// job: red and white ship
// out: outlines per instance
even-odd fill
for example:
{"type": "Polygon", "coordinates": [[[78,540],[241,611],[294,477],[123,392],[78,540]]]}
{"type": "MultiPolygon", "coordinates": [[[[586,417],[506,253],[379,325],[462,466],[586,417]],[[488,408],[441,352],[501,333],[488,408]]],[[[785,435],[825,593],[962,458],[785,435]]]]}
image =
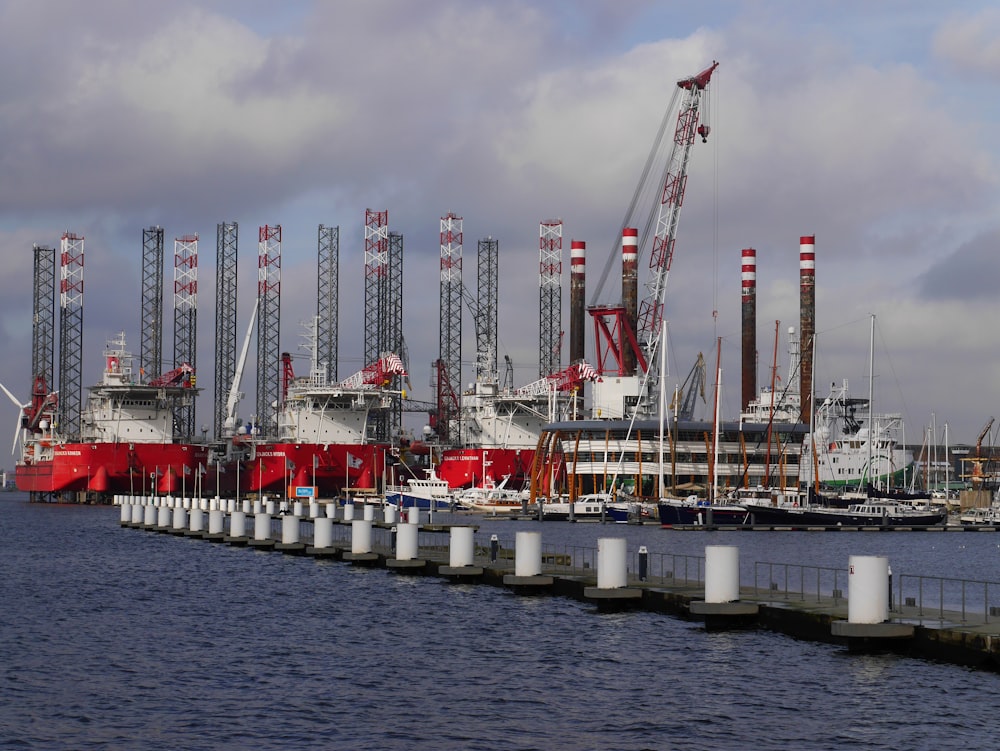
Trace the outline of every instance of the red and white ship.
{"type": "Polygon", "coordinates": [[[239,484],[243,492],[284,494],[297,487],[312,487],[320,497],[333,497],[345,491],[374,491],[391,447],[375,441],[369,435],[372,418],[393,407],[395,392],[387,389],[396,375],[406,375],[400,357],[389,353],[344,381],[328,384],[325,368],[313,360],[309,376],[296,378],[291,370],[290,356],[284,358],[286,378],[283,400],[277,418],[278,440],[257,442],[252,431],[241,430],[233,439],[234,448],[243,455],[241,460],[230,462],[226,468],[227,480],[235,484],[235,474],[240,474],[239,484]]]}
{"type": "Polygon", "coordinates": [[[193,368],[186,364],[147,383],[133,381],[132,356],[125,350],[125,337],[123,332],[106,346],[104,371],[101,382],[91,387],[81,417],[79,437],[70,440],[60,435],[57,419],[58,398],[42,377],[36,378],[30,402],[22,407],[20,438],[22,450],[15,474],[17,488],[37,496],[52,498],[75,493],[106,495],[118,493],[194,493],[198,472],[207,464],[208,450],[206,446],[177,442],[174,432],[175,408],[191,403],[197,392],[193,385],[193,368]]]}
{"type": "Polygon", "coordinates": [[[454,489],[504,487],[515,490],[522,488],[529,476],[536,448],[544,426],[555,420],[574,416],[575,411],[582,411],[581,386],[583,382],[597,379],[596,371],[585,362],[580,362],[554,374],[517,389],[501,390],[497,381],[479,382],[461,396],[461,447],[443,449],[437,472],[454,489]]]}

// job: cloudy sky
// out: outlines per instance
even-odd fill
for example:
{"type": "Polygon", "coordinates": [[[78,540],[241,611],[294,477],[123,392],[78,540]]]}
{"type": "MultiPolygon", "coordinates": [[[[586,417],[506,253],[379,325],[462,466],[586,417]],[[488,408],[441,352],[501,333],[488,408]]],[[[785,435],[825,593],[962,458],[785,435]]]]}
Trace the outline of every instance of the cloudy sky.
{"type": "MultiPolygon", "coordinates": [[[[370,0],[360,1],[147,0],[0,0],[0,346],[0,381],[25,400],[30,390],[32,245],[57,246],[64,230],[85,236],[84,385],[98,381],[104,342],[121,329],[139,352],[141,230],[153,224],[166,228],[169,280],[174,237],[200,233],[199,322],[200,422],[211,424],[216,224],[238,220],[240,339],[255,295],[258,226],[282,224],[282,349],[299,353],[301,323],[315,313],[316,225],[340,226],[340,372],[343,377],[363,366],[364,209],[388,210],[390,229],[405,235],[404,326],[415,398],[430,399],[430,366],[438,347],[439,219],[450,211],[464,219],[466,286],[475,291],[475,242],[492,235],[500,244],[500,349],[514,360],[519,385],[538,375],[538,223],[563,219],[566,269],[563,299],[568,309],[569,239],[588,242],[588,297],[615,303],[621,288],[595,289],[676,82],[719,60],[708,99],[711,139],[692,148],[687,190],[667,293],[672,379],[682,380],[701,351],[712,361],[717,337],[723,337],[723,414],[739,411],[740,248],[758,249],[759,380],[767,380],[776,327],[798,326],[799,235],[817,235],[817,393],[846,378],[859,396],[867,393],[870,316],[876,315],[876,408],[905,414],[907,443],[919,443],[933,416],[941,440],[970,443],[1000,406],[1000,232],[998,156],[1000,13],[988,0],[843,2],[765,0],[688,3],[635,0],[370,0]]],[[[469,381],[475,354],[471,316],[466,312],[463,356],[469,381]]],[[[0,432],[15,424],[15,407],[0,401],[0,432]]],[[[163,355],[172,352],[169,296],[163,355]]],[[[252,380],[243,411],[253,407],[252,380]]],[[[783,332],[777,360],[786,361],[783,332]]]]}

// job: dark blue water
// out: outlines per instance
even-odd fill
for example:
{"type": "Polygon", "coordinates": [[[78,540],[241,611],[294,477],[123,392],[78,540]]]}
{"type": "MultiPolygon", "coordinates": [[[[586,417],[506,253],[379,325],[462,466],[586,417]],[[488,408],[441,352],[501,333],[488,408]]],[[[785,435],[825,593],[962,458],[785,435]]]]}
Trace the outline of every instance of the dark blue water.
{"type": "MultiPolygon", "coordinates": [[[[853,656],[836,646],[806,643],[768,632],[711,633],[672,617],[642,612],[605,615],[584,604],[560,598],[522,598],[502,589],[416,577],[121,528],[117,508],[29,505],[13,494],[0,495],[0,747],[16,749],[842,749],[977,749],[997,746],[992,708],[1000,698],[1000,676],[896,656],[853,656]]],[[[599,536],[625,536],[655,552],[702,553],[706,544],[739,544],[742,561],[763,558],[843,567],[849,554],[888,554],[895,570],[996,579],[1000,537],[988,534],[702,533],[546,522],[543,537],[593,545],[599,536]]],[[[510,537],[526,523],[484,521],[477,540],[494,532],[510,537]]]]}

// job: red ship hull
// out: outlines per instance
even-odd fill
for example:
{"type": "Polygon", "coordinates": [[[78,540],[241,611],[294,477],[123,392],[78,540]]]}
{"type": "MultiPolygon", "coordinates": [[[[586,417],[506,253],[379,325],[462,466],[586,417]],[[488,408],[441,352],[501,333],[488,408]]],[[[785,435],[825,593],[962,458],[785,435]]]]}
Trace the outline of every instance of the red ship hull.
{"type": "Polygon", "coordinates": [[[442,452],[441,462],[436,469],[438,476],[447,481],[451,489],[459,489],[483,486],[484,480],[499,485],[509,475],[505,488],[520,489],[529,476],[534,454],[534,449],[484,448],[467,448],[465,449],[449,449],[442,452]]]}
{"type": "Polygon", "coordinates": [[[158,493],[178,494],[194,492],[199,471],[207,462],[208,448],[188,444],[96,443],[67,443],[54,446],[51,458],[23,461],[16,466],[15,481],[18,489],[25,492],[50,494],[88,491],[103,494],[125,494],[158,493]]]}
{"type": "MultiPolygon", "coordinates": [[[[264,443],[256,446],[251,458],[240,463],[238,471],[240,475],[239,483],[244,493],[272,493],[284,496],[290,486],[317,486],[320,497],[333,497],[347,490],[376,490],[387,447],[371,444],[264,443]]],[[[235,485],[236,466],[226,467],[227,480],[235,485]]]]}

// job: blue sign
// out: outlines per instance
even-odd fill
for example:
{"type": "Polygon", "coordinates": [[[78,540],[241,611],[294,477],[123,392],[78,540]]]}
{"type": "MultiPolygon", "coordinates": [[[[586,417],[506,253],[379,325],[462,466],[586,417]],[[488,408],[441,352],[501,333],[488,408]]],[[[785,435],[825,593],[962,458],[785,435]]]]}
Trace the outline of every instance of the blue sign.
{"type": "Polygon", "coordinates": [[[311,498],[315,497],[316,488],[312,486],[295,486],[295,498],[311,498]]]}

